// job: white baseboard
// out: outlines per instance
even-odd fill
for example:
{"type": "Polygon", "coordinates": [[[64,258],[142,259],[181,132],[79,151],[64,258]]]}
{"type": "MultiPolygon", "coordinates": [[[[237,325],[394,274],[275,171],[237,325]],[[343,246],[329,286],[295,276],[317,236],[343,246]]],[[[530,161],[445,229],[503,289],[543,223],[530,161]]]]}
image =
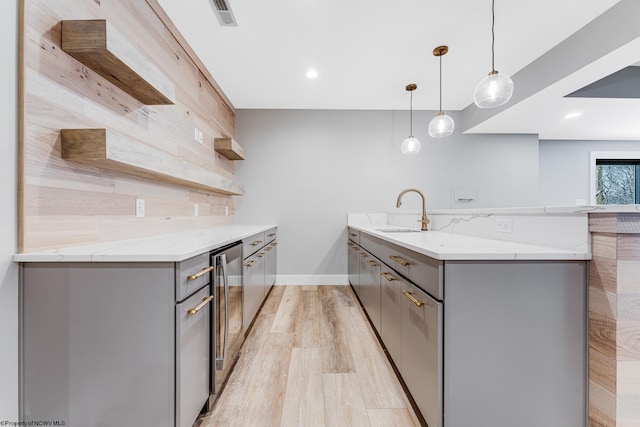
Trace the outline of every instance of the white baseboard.
{"type": "Polygon", "coordinates": [[[277,275],[276,280],[276,285],[348,285],[348,275],[277,275]]]}

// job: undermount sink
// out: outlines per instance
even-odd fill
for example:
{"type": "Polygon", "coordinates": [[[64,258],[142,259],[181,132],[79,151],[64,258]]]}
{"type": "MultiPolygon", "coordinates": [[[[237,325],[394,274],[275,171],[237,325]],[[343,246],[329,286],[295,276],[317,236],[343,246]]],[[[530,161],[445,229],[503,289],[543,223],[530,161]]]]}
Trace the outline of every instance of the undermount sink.
{"type": "Polygon", "coordinates": [[[374,230],[387,233],[405,233],[420,232],[420,230],[411,229],[405,228],[378,228],[374,230]]]}

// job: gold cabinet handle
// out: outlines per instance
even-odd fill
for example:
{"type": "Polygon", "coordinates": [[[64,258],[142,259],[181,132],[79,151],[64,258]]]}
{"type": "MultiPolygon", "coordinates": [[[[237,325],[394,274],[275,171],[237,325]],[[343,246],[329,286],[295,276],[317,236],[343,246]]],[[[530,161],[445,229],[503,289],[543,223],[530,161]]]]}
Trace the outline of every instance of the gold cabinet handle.
{"type": "Polygon", "coordinates": [[[279,244],[276,242],[271,243],[272,246],[276,246],[279,244]]]}
{"type": "Polygon", "coordinates": [[[265,253],[263,252],[261,252],[256,256],[260,257],[264,257],[265,253]]]}
{"type": "Polygon", "coordinates": [[[256,260],[253,260],[248,263],[244,265],[247,267],[250,267],[254,265],[256,262],[256,260]]]}
{"type": "Polygon", "coordinates": [[[210,266],[203,269],[199,272],[193,275],[186,276],[188,281],[193,281],[210,272],[213,271],[214,267],[210,266]]]}
{"type": "Polygon", "coordinates": [[[350,236],[357,237],[357,234],[355,233],[350,233],[350,236]]]}
{"type": "Polygon", "coordinates": [[[359,250],[359,248],[358,247],[354,245],[353,247],[352,245],[352,249],[355,250],[359,250]]]}
{"type": "Polygon", "coordinates": [[[194,315],[199,311],[208,303],[214,299],[214,295],[209,295],[211,296],[204,297],[201,303],[199,304],[195,307],[187,310],[188,315],[194,315]]]}
{"type": "Polygon", "coordinates": [[[378,266],[379,264],[378,265],[375,261],[371,260],[366,261],[368,262],[368,264],[374,267],[378,266]]]}
{"type": "Polygon", "coordinates": [[[258,241],[255,241],[249,244],[252,246],[256,246],[260,244],[261,243],[263,242],[260,240],[256,240],[258,241]]]}
{"type": "Polygon", "coordinates": [[[417,306],[420,307],[422,307],[425,303],[416,299],[411,293],[405,290],[403,290],[402,293],[417,306]]]}
{"type": "Polygon", "coordinates": [[[268,237],[272,237],[276,236],[276,233],[272,233],[268,234],[268,237]]]}
{"type": "Polygon", "coordinates": [[[395,280],[395,278],[390,274],[386,272],[381,272],[381,274],[386,280],[390,282],[395,280]]]}
{"type": "Polygon", "coordinates": [[[269,251],[273,249],[274,248],[270,246],[264,249],[267,251],[269,251]]]}
{"type": "Polygon", "coordinates": [[[360,254],[361,257],[367,257],[368,255],[366,253],[362,252],[360,254]]]}
{"type": "Polygon", "coordinates": [[[391,255],[393,256],[389,256],[389,258],[405,267],[410,265],[410,262],[409,262],[398,256],[391,255]]]}

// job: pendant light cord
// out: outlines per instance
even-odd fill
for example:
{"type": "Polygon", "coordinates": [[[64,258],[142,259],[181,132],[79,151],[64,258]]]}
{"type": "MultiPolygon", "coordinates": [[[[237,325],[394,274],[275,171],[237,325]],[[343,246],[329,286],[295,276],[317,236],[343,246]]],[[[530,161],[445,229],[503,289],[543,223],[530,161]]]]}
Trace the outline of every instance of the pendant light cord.
{"type": "Polygon", "coordinates": [[[439,110],[441,114],[442,112],[442,55],[440,55],[439,58],[439,75],[440,73],[439,80],[439,92],[440,96],[439,103],[439,110]]]}
{"type": "Polygon", "coordinates": [[[495,0],[492,0],[492,45],[491,49],[492,53],[492,72],[495,72],[495,65],[494,61],[495,49],[494,50],[495,42],[495,0]]]}
{"type": "Polygon", "coordinates": [[[414,90],[410,91],[410,137],[413,137],[412,126],[412,97],[413,91],[414,90]]]}

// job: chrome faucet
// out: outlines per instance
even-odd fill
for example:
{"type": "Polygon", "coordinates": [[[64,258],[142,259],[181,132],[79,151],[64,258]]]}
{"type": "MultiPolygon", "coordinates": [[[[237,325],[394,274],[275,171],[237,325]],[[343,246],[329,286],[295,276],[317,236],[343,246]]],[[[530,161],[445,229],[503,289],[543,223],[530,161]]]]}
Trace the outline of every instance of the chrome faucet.
{"type": "Polygon", "coordinates": [[[422,215],[420,220],[418,220],[421,224],[421,231],[426,231],[428,230],[427,226],[430,222],[426,215],[426,207],[425,198],[422,192],[416,189],[409,188],[411,189],[406,189],[400,192],[398,196],[396,204],[396,208],[399,208],[403,202],[401,200],[404,194],[408,192],[415,192],[419,194],[422,200],[422,215]]]}

